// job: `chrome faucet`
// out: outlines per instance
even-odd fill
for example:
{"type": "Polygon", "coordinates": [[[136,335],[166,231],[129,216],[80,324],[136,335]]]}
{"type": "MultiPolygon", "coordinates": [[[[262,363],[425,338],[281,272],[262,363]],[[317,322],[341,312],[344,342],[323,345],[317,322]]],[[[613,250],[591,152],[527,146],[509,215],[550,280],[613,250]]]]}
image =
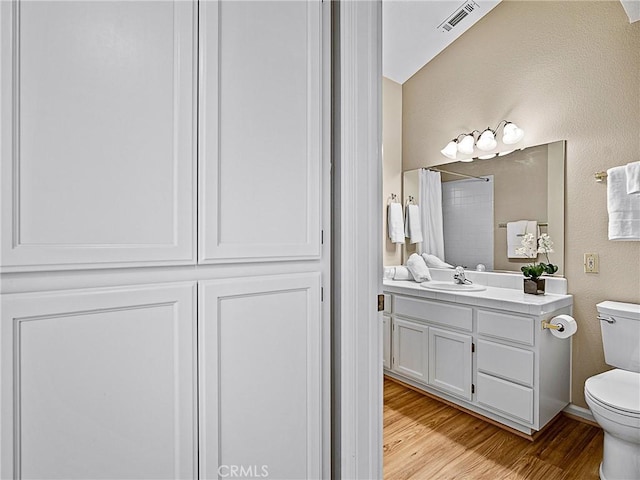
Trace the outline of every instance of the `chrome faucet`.
{"type": "Polygon", "coordinates": [[[460,266],[455,267],[454,282],[456,284],[472,284],[471,280],[466,279],[465,274],[464,267],[460,266]]]}

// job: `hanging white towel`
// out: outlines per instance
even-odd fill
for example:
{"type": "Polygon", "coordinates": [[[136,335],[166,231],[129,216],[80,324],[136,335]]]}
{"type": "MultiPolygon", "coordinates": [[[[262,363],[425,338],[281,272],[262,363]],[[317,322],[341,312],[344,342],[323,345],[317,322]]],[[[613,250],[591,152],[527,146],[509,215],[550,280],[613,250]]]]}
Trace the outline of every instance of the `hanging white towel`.
{"type": "Polygon", "coordinates": [[[520,221],[508,222],[507,225],[507,258],[537,258],[537,253],[529,257],[523,254],[516,253],[516,249],[522,247],[522,241],[526,233],[531,233],[535,235],[536,243],[539,236],[537,221],[527,220],[518,220],[520,221]]]}
{"type": "Polygon", "coordinates": [[[388,205],[388,231],[389,237],[392,243],[405,243],[405,234],[403,222],[403,218],[402,205],[396,201],[388,205]]]}
{"type": "Polygon", "coordinates": [[[423,241],[421,226],[419,206],[410,204],[406,206],[405,217],[405,234],[409,239],[409,243],[413,244],[418,243],[423,241]]]}
{"type": "Polygon", "coordinates": [[[627,193],[627,178],[625,165],[608,169],[607,172],[607,208],[609,217],[608,230],[608,236],[609,240],[626,240],[635,241],[640,240],[640,195],[627,193]]]}
{"type": "Polygon", "coordinates": [[[630,163],[625,166],[626,180],[626,194],[640,194],[640,161],[636,162],[630,163]]]}

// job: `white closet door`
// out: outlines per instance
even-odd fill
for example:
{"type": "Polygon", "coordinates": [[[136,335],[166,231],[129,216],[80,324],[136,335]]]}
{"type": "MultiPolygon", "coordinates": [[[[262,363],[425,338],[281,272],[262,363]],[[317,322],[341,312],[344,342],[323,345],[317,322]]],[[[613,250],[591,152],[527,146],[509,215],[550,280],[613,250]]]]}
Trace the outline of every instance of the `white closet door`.
{"type": "Polygon", "coordinates": [[[2,2],[0,8],[2,73],[0,78],[2,113],[2,265],[11,269],[74,268],[78,266],[195,263],[195,202],[194,87],[196,79],[195,44],[196,9],[191,1],[42,1],[2,2]]]}
{"type": "Polygon", "coordinates": [[[243,478],[264,477],[282,479],[309,479],[322,477],[322,416],[323,396],[321,387],[324,365],[322,351],[321,277],[319,273],[304,273],[206,282],[200,284],[198,318],[200,370],[200,477],[204,479],[226,477],[233,469],[245,471],[243,478]]]}
{"type": "Polygon", "coordinates": [[[200,218],[199,262],[222,262],[318,259],[321,251],[321,175],[323,124],[323,93],[322,76],[323,46],[321,1],[313,1],[203,2],[200,6],[201,69],[200,78],[199,214],[200,218]]]}
{"type": "Polygon", "coordinates": [[[1,413],[0,478],[81,479],[187,479],[197,477],[195,386],[196,338],[196,289],[194,283],[139,287],[9,295],[3,298],[0,337],[1,413]]]}

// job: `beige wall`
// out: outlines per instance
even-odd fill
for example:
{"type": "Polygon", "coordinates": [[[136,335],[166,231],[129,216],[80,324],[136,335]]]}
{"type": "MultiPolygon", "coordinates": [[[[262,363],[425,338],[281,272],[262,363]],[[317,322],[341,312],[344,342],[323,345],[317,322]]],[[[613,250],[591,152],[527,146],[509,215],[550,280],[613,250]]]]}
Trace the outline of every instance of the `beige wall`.
{"type": "Polygon", "coordinates": [[[402,197],[402,85],[383,77],[382,93],[383,97],[383,203],[382,209],[383,215],[383,265],[396,265],[401,264],[401,245],[391,243],[388,236],[387,227],[387,201],[393,192],[400,202],[402,197]]]}
{"type": "Polygon", "coordinates": [[[403,170],[444,163],[439,150],[458,133],[495,126],[503,119],[514,121],[526,131],[524,144],[533,145],[567,139],[565,226],[565,270],[570,292],[574,295],[574,315],[580,328],[573,341],[573,403],[584,407],[583,386],[586,378],[609,368],[604,362],[599,323],[596,318],[596,304],[604,299],[640,303],[640,243],[607,241],[606,185],[594,182],[594,172],[640,159],[640,21],[631,25],[619,1],[577,2],[504,1],[403,85],[403,170]],[[600,257],[600,274],[583,273],[584,252],[597,252],[600,257]]]}

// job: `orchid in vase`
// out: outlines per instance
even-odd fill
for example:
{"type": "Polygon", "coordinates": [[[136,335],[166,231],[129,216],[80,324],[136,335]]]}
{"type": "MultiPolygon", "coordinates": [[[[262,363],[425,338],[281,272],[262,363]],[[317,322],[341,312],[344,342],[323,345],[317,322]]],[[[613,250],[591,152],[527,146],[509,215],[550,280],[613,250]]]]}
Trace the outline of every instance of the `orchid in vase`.
{"type": "Polygon", "coordinates": [[[558,266],[550,263],[548,254],[554,252],[553,247],[553,243],[548,234],[544,233],[536,239],[535,235],[531,233],[526,233],[521,242],[522,247],[516,248],[517,254],[530,258],[537,258],[539,254],[544,254],[546,258],[547,263],[535,263],[521,267],[524,276],[533,280],[537,280],[541,275],[546,274],[552,275],[558,271],[558,266]]]}

